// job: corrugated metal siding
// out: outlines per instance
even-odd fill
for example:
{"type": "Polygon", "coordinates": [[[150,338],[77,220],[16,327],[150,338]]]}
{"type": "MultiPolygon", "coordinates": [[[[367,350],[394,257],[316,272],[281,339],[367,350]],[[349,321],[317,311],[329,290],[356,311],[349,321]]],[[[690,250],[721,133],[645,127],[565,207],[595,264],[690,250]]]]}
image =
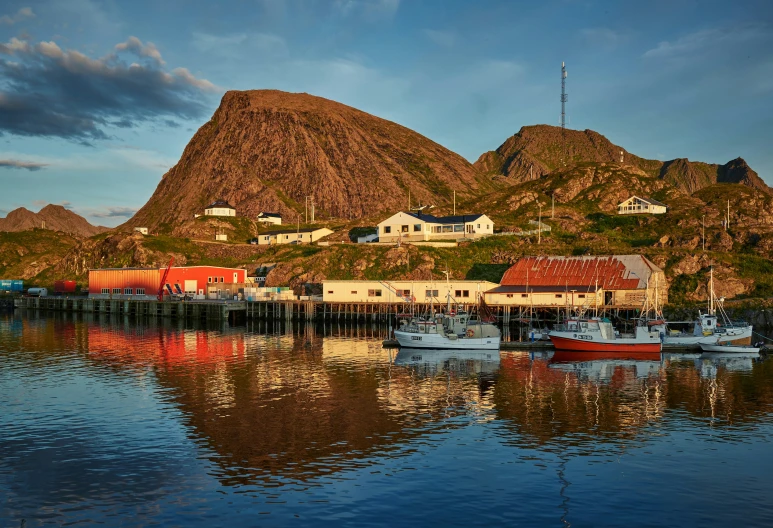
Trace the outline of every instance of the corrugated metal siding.
{"type": "Polygon", "coordinates": [[[134,292],[138,288],[145,288],[145,295],[155,295],[158,289],[160,280],[160,273],[158,269],[145,269],[128,268],[124,269],[89,270],[89,294],[100,294],[103,288],[108,288],[112,293],[112,289],[119,288],[123,294],[123,288],[132,288],[134,292]]]}
{"type": "MultiPolygon", "coordinates": [[[[156,295],[165,268],[159,269],[119,268],[115,269],[89,270],[89,294],[100,294],[103,288],[107,288],[111,291],[116,288],[120,289],[122,295],[124,288],[132,288],[135,293],[137,288],[145,288],[145,295],[156,295]]],[[[211,266],[196,266],[192,267],[171,267],[166,283],[172,286],[178,283],[183,290],[186,280],[196,280],[198,289],[206,289],[207,284],[210,277],[223,277],[223,284],[242,283],[246,282],[246,270],[242,269],[211,266]]]]}

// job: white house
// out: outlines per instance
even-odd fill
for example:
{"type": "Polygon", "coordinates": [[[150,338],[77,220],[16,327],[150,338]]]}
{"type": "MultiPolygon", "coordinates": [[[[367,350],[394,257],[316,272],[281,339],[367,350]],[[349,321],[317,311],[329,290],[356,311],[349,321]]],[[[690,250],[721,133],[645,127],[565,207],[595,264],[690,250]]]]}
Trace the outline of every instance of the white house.
{"type": "Polygon", "coordinates": [[[227,216],[234,217],[236,216],[236,212],[235,208],[223,200],[217,200],[205,208],[205,216],[227,216]]]}
{"type": "Polygon", "coordinates": [[[463,238],[476,238],[493,234],[494,230],[494,225],[492,220],[484,214],[472,214],[440,217],[436,217],[425,213],[399,212],[378,224],[378,233],[380,242],[447,240],[455,240],[463,238]]]}
{"type": "Polygon", "coordinates": [[[333,233],[333,231],[327,228],[309,228],[309,229],[274,231],[265,232],[258,235],[257,240],[258,245],[285,244],[289,244],[312,243],[333,233]]]}
{"type": "Polygon", "coordinates": [[[148,228],[146,227],[135,227],[134,230],[134,232],[138,232],[144,235],[148,235],[148,228]]]}
{"type": "Polygon", "coordinates": [[[497,286],[494,282],[475,280],[452,280],[448,282],[444,279],[436,280],[408,281],[346,280],[331,280],[323,281],[323,302],[358,303],[381,303],[412,302],[430,304],[446,304],[449,291],[454,302],[465,304],[476,304],[483,296],[485,292],[497,286]]]}
{"type": "Polygon", "coordinates": [[[618,214],[663,214],[667,212],[667,206],[659,201],[649,198],[639,197],[634,195],[618,205],[618,214]]]}
{"type": "Polygon", "coordinates": [[[278,213],[262,212],[258,214],[257,219],[258,222],[268,225],[282,225],[282,216],[278,213]]]}

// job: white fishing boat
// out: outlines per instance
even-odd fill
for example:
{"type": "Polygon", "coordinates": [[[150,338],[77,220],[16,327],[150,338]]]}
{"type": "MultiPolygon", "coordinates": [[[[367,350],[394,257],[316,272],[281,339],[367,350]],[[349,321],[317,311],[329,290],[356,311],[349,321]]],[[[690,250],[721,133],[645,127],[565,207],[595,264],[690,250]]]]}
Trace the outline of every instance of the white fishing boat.
{"type": "Polygon", "coordinates": [[[717,342],[713,344],[705,343],[700,343],[701,350],[705,352],[716,353],[750,354],[758,354],[761,348],[749,345],[734,345],[717,342]]]}
{"type": "Polygon", "coordinates": [[[664,348],[702,348],[703,344],[711,345],[716,344],[718,340],[724,342],[732,341],[734,345],[750,345],[754,327],[745,323],[735,323],[730,320],[723,308],[723,298],[717,298],[714,290],[713,271],[712,267],[708,288],[708,313],[699,313],[697,320],[692,323],[692,330],[681,330],[669,328],[669,324],[675,325],[660,319],[649,323],[653,331],[659,332],[662,337],[664,348]]]}
{"type": "Polygon", "coordinates": [[[493,323],[494,319],[483,301],[479,300],[478,314],[469,313],[453,300],[449,290],[447,297],[447,303],[445,312],[435,313],[430,306],[431,315],[415,317],[406,322],[394,331],[394,336],[401,347],[410,348],[433,349],[499,350],[501,338],[501,332],[493,323]]]}

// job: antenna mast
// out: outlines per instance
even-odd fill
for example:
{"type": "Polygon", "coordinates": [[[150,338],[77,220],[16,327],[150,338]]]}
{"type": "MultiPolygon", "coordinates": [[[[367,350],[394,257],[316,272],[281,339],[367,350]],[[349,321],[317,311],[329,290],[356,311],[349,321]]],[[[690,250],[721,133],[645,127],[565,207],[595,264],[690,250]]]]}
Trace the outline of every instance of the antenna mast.
{"type": "Polygon", "coordinates": [[[564,61],[562,62],[561,77],[561,111],[562,145],[562,162],[565,167],[566,165],[566,153],[565,130],[565,103],[569,100],[565,90],[566,80],[567,74],[564,61]]]}

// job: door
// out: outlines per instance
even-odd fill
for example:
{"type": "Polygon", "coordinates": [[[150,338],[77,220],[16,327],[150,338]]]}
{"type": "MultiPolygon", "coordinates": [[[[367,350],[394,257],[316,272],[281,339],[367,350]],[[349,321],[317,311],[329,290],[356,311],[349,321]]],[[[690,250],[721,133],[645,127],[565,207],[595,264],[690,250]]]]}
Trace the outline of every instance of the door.
{"type": "Polygon", "coordinates": [[[184,283],[184,290],[186,294],[195,294],[197,290],[197,281],[195,280],[185,280],[184,283]]]}
{"type": "Polygon", "coordinates": [[[238,274],[239,273],[235,272],[233,274],[233,283],[237,283],[238,281],[238,274]]]}
{"type": "Polygon", "coordinates": [[[613,292],[609,291],[605,292],[604,293],[604,304],[607,305],[611,305],[613,300],[613,292]]]}

